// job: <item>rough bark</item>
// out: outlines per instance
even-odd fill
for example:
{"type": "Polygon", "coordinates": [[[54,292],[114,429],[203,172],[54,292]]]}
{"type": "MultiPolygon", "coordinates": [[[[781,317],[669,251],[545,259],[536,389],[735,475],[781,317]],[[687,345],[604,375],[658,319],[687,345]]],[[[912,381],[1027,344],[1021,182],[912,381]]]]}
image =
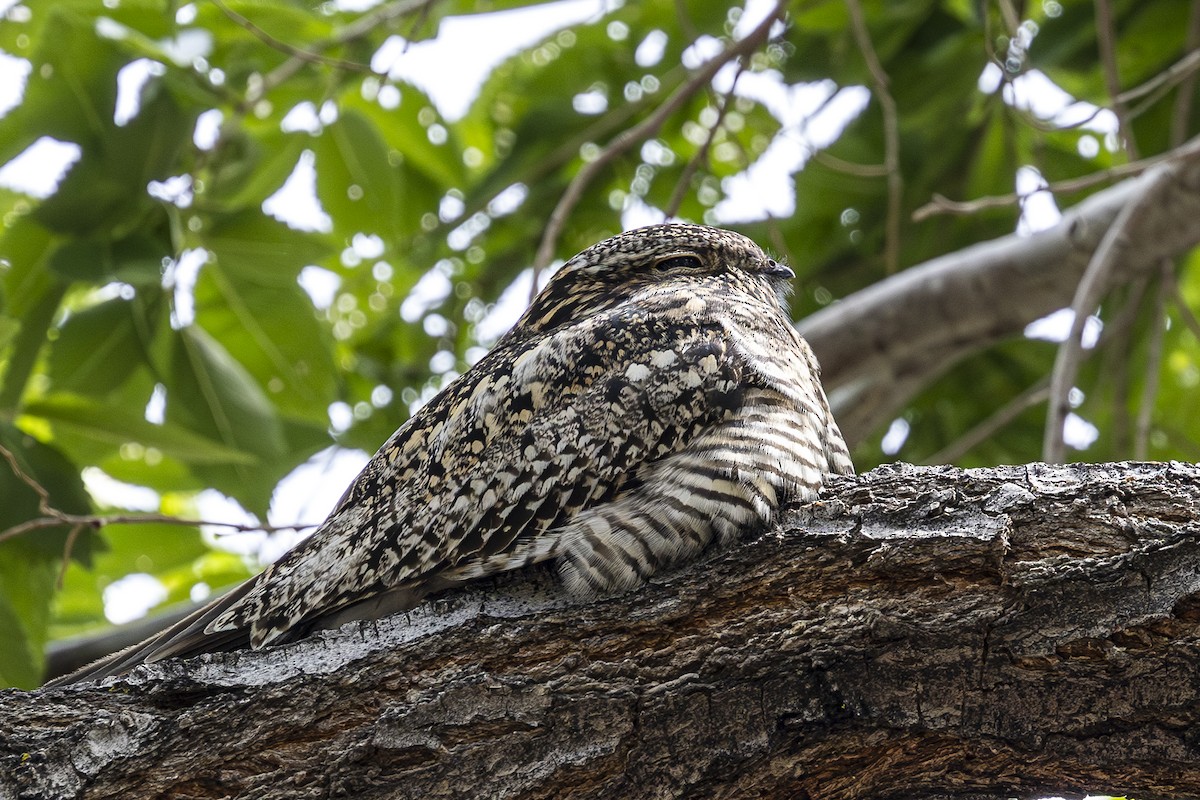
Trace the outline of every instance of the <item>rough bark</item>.
{"type": "Polygon", "coordinates": [[[319,635],[282,648],[160,663],[107,683],[53,691],[0,693],[0,798],[109,797],[257,798],[560,797],[998,798],[1112,792],[1144,799],[1200,796],[1200,467],[1175,463],[1011,467],[983,470],[891,466],[832,484],[821,503],[791,510],[778,529],[625,596],[570,605],[540,576],[444,597],[431,610],[319,635]]]}
{"type": "Polygon", "coordinates": [[[1125,259],[1114,278],[1120,283],[1160,268],[1161,259],[1185,253],[1200,243],[1200,139],[1195,139],[1175,152],[1175,158],[1090,197],[1065,212],[1057,226],[1028,236],[1016,234],[985,242],[906,269],[804,319],[797,325],[822,364],[822,380],[839,424],[851,447],[891,420],[910,399],[965,356],[1021,334],[1027,324],[1055,310],[1071,306],[1076,288],[1107,230],[1125,206],[1140,202],[1148,205],[1137,226],[1124,232],[1125,259]]]}

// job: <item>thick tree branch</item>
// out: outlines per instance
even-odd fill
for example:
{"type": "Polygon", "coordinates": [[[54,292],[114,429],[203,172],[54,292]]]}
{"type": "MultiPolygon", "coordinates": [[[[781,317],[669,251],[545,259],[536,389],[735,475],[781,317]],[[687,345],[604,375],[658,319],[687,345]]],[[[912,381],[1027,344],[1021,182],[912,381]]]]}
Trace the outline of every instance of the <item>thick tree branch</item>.
{"type": "Polygon", "coordinates": [[[662,797],[981,798],[1110,792],[1144,798],[1195,797],[1200,790],[1200,537],[1200,468],[1191,465],[1119,464],[973,470],[896,466],[833,484],[819,504],[792,510],[778,530],[624,596],[578,605],[565,604],[545,582],[514,582],[443,598],[430,610],[322,634],[283,648],[161,663],[97,686],[0,695],[0,797],[456,797],[662,797]]]}
{"type": "Polygon", "coordinates": [[[1146,187],[1168,175],[1165,186],[1139,214],[1137,229],[1128,231],[1114,280],[1125,281],[1157,270],[1161,259],[1184,253],[1200,242],[1200,142],[1197,138],[1175,151],[1175,158],[1094,195],[1065,212],[1058,226],[1029,236],[1011,235],[936,258],[878,283],[808,317],[798,325],[821,362],[823,380],[843,432],[853,445],[889,421],[914,395],[968,354],[1019,334],[1029,322],[1070,304],[1083,274],[1106,233],[1123,208],[1146,197],[1146,187]]]}

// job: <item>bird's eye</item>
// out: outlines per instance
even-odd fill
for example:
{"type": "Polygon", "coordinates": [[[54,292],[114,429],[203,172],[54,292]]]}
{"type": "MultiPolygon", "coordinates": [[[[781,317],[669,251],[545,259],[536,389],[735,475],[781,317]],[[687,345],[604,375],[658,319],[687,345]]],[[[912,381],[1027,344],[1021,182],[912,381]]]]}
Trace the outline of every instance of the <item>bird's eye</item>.
{"type": "Polygon", "coordinates": [[[702,269],[704,265],[702,261],[698,256],[689,254],[671,255],[658,261],[654,265],[654,269],[664,272],[678,270],[695,270],[702,269]]]}

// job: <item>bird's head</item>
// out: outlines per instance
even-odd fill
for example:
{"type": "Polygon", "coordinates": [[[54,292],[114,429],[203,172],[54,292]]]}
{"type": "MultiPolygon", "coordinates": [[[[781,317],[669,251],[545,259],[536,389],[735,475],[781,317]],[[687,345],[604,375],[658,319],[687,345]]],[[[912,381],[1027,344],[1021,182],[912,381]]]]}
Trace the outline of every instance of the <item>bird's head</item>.
{"type": "Polygon", "coordinates": [[[751,239],[734,232],[694,224],[661,224],[632,230],[595,244],[564,263],[534,300],[517,325],[517,330],[542,331],[607,310],[649,288],[668,287],[674,290],[716,292],[727,296],[739,291],[759,300],[784,305],[794,271],[767,256],[751,239]]]}

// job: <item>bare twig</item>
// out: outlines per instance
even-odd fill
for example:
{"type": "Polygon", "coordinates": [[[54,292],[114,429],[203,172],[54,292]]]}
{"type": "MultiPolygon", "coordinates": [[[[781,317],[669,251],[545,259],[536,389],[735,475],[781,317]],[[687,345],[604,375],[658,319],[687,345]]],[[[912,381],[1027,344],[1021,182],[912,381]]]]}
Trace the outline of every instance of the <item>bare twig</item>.
{"type": "Polygon", "coordinates": [[[1112,109],[1118,120],[1119,132],[1124,142],[1124,147],[1130,161],[1138,160],[1138,149],[1134,138],[1127,107],[1121,99],[1120,81],[1116,53],[1116,36],[1112,8],[1110,0],[1095,0],[1097,38],[1106,87],[1112,103],[1112,109]]]}
{"type": "Polygon", "coordinates": [[[79,535],[87,526],[81,524],[77,524],[71,528],[64,543],[63,552],[59,569],[56,581],[56,587],[59,591],[62,589],[68,567],[70,563],[70,557],[79,535]]]}
{"type": "Polygon", "coordinates": [[[278,39],[264,30],[251,20],[230,8],[223,0],[210,0],[214,5],[236,24],[249,32],[268,46],[302,62],[324,65],[343,70],[375,74],[369,66],[356,62],[326,56],[300,48],[278,39]]]}
{"type": "Polygon", "coordinates": [[[601,170],[635,144],[653,136],[670,116],[703,86],[709,83],[717,72],[726,64],[757,49],[768,37],[772,26],[783,14],[788,4],[787,0],[778,0],[776,6],[756,28],[744,38],[732,44],[698,70],[648,116],[636,125],[621,132],[591,161],[584,164],[573,178],[549,218],[533,262],[534,280],[535,285],[539,272],[552,261],[557,241],[569,215],[581,198],[586,188],[601,170]]]}
{"type": "MultiPolygon", "coordinates": [[[[1154,165],[1185,156],[1174,151],[1169,151],[1154,156],[1102,170],[1079,177],[1051,183],[1037,189],[1036,192],[1069,193],[1080,191],[1117,179],[1139,174],[1154,165]]],[[[1006,195],[986,196],[969,201],[954,201],[936,193],[930,202],[916,210],[912,215],[913,221],[922,221],[933,216],[943,214],[968,215],[989,209],[1006,207],[1023,202],[1029,195],[1012,193],[1006,195]]]]}
{"type": "Polygon", "coordinates": [[[1173,273],[1173,266],[1169,260],[1164,259],[1160,268],[1161,275],[1151,315],[1151,326],[1142,395],[1135,426],[1134,447],[1134,459],[1145,460],[1148,454],[1150,431],[1155,401],[1158,391],[1161,367],[1165,316],[1165,308],[1170,290],[1169,276],[1173,273]]]}
{"type": "Polygon", "coordinates": [[[1179,288],[1178,283],[1173,273],[1165,277],[1170,283],[1171,296],[1182,321],[1200,343],[1200,320],[1194,315],[1179,288]]]}
{"type": "Polygon", "coordinates": [[[1185,46],[1191,52],[1166,72],[1171,72],[1175,67],[1191,59],[1191,67],[1185,74],[1180,83],[1172,116],[1170,140],[1172,146],[1177,146],[1186,138],[1188,125],[1194,101],[1197,77],[1197,69],[1200,69],[1200,0],[1193,0],[1185,46]]]}
{"type": "Polygon", "coordinates": [[[721,127],[730,105],[739,80],[745,69],[745,65],[741,64],[731,83],[730,87],[723,97],[717,112],[717,116],[713,123],[710,127],[706,139],[686,165],[673,191],[670,199],[664,211],[664,219],[670,219],[676,215],[693,177],[700,165],[706,158],[713,142],[721,127]]]}
{"type": "MultiPolygon", "coordinates": [[[[1200,68],[1200,50],[1194,49],[1198,46],[1190,41],[1187,46],[1188,52],[1178,61],[1152,78],[1133,88],[1124,91],[1115,97],[1117,101],[1126,104],[1150,94],[1161,88],[1168,88],[1185,79],[1194,76],[1200,68]]],[[[1193,21],[1195,18],[1196,5],[1193,5],[1193,21]]]]}
{"type": "Polygon", "coordinates": [[[44,486],[22,468],[14,453],[0,444],[0,455],[8,464],[14,475],[38,495],[41,516],[10,527],[0,532],[0,542],[34,531],[72,525],[65,547],[64,562],[68,557],[78,536],[84,528],[99,529],[108,525],[123,524],[153,523],[191,527],[217,527],[236,532],[262,531],[268,533],[287,530],[303,530],[318,527],[314,524],[276,525],[248,524],[201,520],[190,520],[162,514],[135,514],[113,515],[73,514],[58,509],[52,505],[50,495],[44,486]]]}
{"type": "MultiPolygon", "coordinates": [[[[367,35],[377,27],[414,12],[422,10],[433,4],[437,0],[397,0],[396,2],[386,3],[343,27],[332,36],[322,42],[316,43],[316,49],[323,50],[347,44],[367,35]]],[[[287,81],[306,63],[305,59],[297,55],[293,56],[266,75],[252,92],[248,92],[247,102],[253,103],[272,89],[287,81]]],[[[371,74],[377,74],[367,66],[365,68],[371,74]]],[[[358,70],[363,71],[364,65],[358,65],[358,70]]]]}
{"type": "Polygon", "coordinates": [[[811,147],[811,155],[813,159],[835,171],[860,177],[883,177],[888,175],[889,171],[887,165],[860,164],[848,161],[834,156],[826,151],[811,147]]]}
{"type": "Polygon", "coordinates": [[[1018,13],[1011,0],[1000,0],[997,4],[1002,16],[1009,35],[1015,35],[1016,32],[1020,25],[1020,18],[1018,13]]]}
{"type": "Polygon", "coordinates": [[[889,78],[882,66],[874,49],[859,0],[846,0],[856,41],[872,77],[873,91],[880,104],[883,119],[884,141],[884,165],[887,175],[888,203],[885,232],[885,268],[890,275],[899,269],[901,210],[903,195],[903,177],[900,170],[899,155],[899,128],[897,107],[889,89],[889,78]]]}
{"type": "Polygon", "coordinates": [[[1077,288],[1072,306],[1074,317],[1069,335],[1059,348],[1054,365],[1043,445],[1043,459],[1054,464],[1064,459],[1063,423],[1069,410],[1068,395],[1075,379],[1082,356],[1082,334],[1087,318],[1098,306],[1101,298],[1107,290],[1112,275],[1119,265],[1125,250],[1133,239],[1133,232],[1152,207],[1154,199],[1171,180],[1171,169],[1161,168],[1150,174],[1138,196],[1122,208],[1093,255],[1077,288]]]}
{"type": "Polygon", "coordinates": [[[975,447],[1006,426],[1031,407],[1045,401],[1050,395],[1048,378],[1043,378],[1004,405],[987,418],[976,425],[957,439],[922,461],[927,464],[952,464],[975,447]]]}

